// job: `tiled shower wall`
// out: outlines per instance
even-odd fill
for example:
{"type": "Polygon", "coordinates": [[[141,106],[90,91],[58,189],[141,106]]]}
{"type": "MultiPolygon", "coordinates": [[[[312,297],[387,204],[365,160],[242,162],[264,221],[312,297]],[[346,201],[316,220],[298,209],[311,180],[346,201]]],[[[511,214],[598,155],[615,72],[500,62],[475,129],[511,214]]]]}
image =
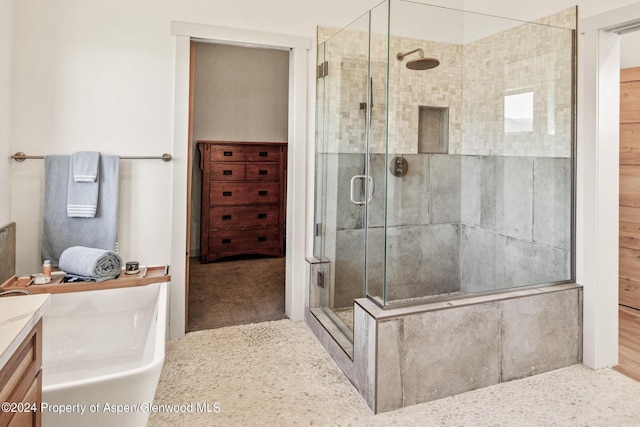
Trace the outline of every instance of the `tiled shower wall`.
{"type": "MultiPolygon", "coordinates": [[[[461,151],[463,120],[463,45],[442,43],[399,37],[392,37],[390,43],[389,84],[389,147],[388,152],[409,154],[418,153],[419,106],[444,107],[449,108],[449,153],[456,154],[461,151]],[[400,52],[407,52],[417,48],[422,48],[426,57],[438,58],[440,65],[434,69],[420,71],[407,69],[405,65],[408,60],[415,58],[415,54],[399,62],[394,56],[400,52]]],[[[385,152],[384,123],[384,112],[382,104],[378,112],[374,113],[372,127],[377,124],[379,131],[374,132],[371,144],[373,152],[385,152]]],[[[386,75],[386,64],[379,60],[380,66],[372,66],[373,81],[383,88],[386,75]]],[[[379,58],[386,57],[385,44],[376,44],[372,56],[379,58]]],[[[380,95],[384,96],[384,92],[380,91],[380,95]]],[[[375,42],[378,38],[372,37],[375,42]]]]}
{"type": "MultiPolygon", "coordinates": [[[[377,187],[369,206],[368,289],[381,289],[386,248],[387,300],[402,299],[459,291],[478,292],[568,279],[570,275],[571,125],[571,32],[546,26],[526,24],[460,46],[392,36],[390,43],[389,158],[400,154],[409,162],[409,173],[400,179],[389,174],[384,160],[385,124],[386,37],[372,34],[372,54],[371,167],[377,187]],[[449,154],[418,154],[418,111],[420,106],[449,107],[449,154]],[[532,132],[504,133],[504,95],[532,91],[534,95],[534,124],[532,132]],[[438,68],[426,71],[411,71],[394,54],[419,48],[442,62],[438,68]],[[388,225],[385,247],[384,215],[388,225]],[[386,213],[384,203],[385,189],[387,194],[386,213]]],[[[336,206],[341,218],[330,241],[335,242],[335,274],[354,287],[338,286],[334,297],[334,307],[350,306],[354,298],[362,297],[362,258],[352,256],[362,251],[364,210],[349,202],[349,178],[364,171],[364,129],[367,80],[367,33],[347,29],[328,41],[329,81],[326,85],[324,141],[323,149],[337,173],[336,206]]],[[[570,28],[575,27],[576,11],[572,7],[540,22],[570,28]]],[[[319,40],[334,31],[320,28],[319,40]]]]}
{"type": "MultiPolygon", "coordinates": [[[[390,176],[387,182],[388,206],[387,213],[388,225],[385,247],[383,221],[383,189],[379,187],[373,195],[369,208],[368,253],[368,277],[370,289],[381,289],[386,246],[387,300],[400,300],[459,291],[471,293],[566,280],[570,279],[570,230],[571,166],[570,159],[561,158],[430,155],[405,155],[410,170],[403,179],[390,176]]],[[[335,288],[335,307],[349,306],[354,299],[362,296],[363,270],[361,257],[354,256],[362,251],[364,232],[362,228],[363,208],[350,204],[347,186],[341,186],[337,210],[351,214],[340,216],[343,221],[337,224],[336,240],[335,272],[341,279],[341,286],[335,288]]],[[[361,167],[363,155],[334,155],[344,183],[361,167]]],[[[383,180],[383,155],[372,155],[372,166],[376,179],[383,180]]]]}
{"type": "MultiPolygon", "coordinates": [[[[400,37],[391,37],[389,72],[390,89],[389,130],[390,151],[400,153],[418,153],[418,118],[419,106],[449,107],[449,146],[454,147],[451,152],[459,152],[461,137],[462,79],[462,46],[400,37]],[[408,51],[419,47],[423,48],[426,56],[437,57],[443,65],[430,71],[414,71],[406,69],[405,63],[395,59],[395,53],[408,51]],[[424,73],[429,73],[426,79],[424,73]]],[[[367,82],[368,36],[366,32],[344,29],[325,43],[329,70],[329,82],[326,86],[325,100],[326,116],[332,120],[324,129],[326,145],[325,153],[360,153],[364,151],[364,126],[366,113],[360,104],[366,104],[367,82]]],[[[387,37],[372,33],[371,52],[371,83],[372,95],[370,151],[374,153],[385,153],[387,125],[386,109],[387,53],[387,37]]],[[[323,40],[337,31],[330,28],[319,28],[318,37],[323,40]]]]}
{"type": "Polygon", "coordinates": [[[523,24],[508,30],[465,44],[463,51],[464,62],[463,71],[464,90],[462,111],[463,133],[460,154],[551,157],[569,157],[571,153],[572,112],[571,103],[572,82],[570,78],[572,67],[572,43],[573,33],[564,28],[575,29],[576,11],[575,6],[540,21],[547,25],[531,24],[523,24]],[[529,132],[505,132],[504,96],[533,92],[533,129],[529,132]],[[562,29],[548,25],[563,25],[562,29]]]}
{"type": "MultiPolygon", "coordinates": [[[[384,155],[375,154],[370,157],[376,188],[369,205],[369,221],[367,255],[368,285],[370,290],[380,295],[383,281],[385,248],[386,252],[387,294],[390,299],[405,299],[421,296],[459,291],[459,248],[461,205],[461,156],[441,154],[423,155],[404,155],[410,167],[406,176],[399,178],[389,175],[386,184],[386,191],[389,203],[386,211],[388,225],[385,245],[384,223],[385,169],[384,155]]],[[[343,307],[351,305],[354,299],[363,296],[363,259],[355,254],[361,253],[364,240],[363,218],[364,208],[353,205],[349,199],[349,178],[360,172],[363,162],[363,154],[336,154],[330,162],[338,167],[339,181],[343,183],[338,191],[337,208],[341,214],[336,233],[335,275],[341,278],[341,285],[335,288],[335,307],[343,307]]]]}
{"type": "Polygon", "coordinates": [[[559,281],[570,279],[571,193],[571,162],[567,158],[462,156],[462,214],[460,248],[460,290],[464,292],[477,292],[559,281]]]}
{"type": "MultiPolygon", "coordinates": [[[[572,83],[569,78],[572,67],[572,32],[567,30],[575,28],[576,8],[572,7],[531,24],[525,23],[463,45],[392,36],[389,45],[389,153],[414,154],[418,152],[418,115],[420,106],[449,107],[449,154],[554,157],[570,157],[572,124],[571,97],[572,83]],[[534,98],[533,132],[504,133],[504,96],[532,91],[534,98]],[[421,47],[427,57],[439,58],[440,66],[431,70],[417,71],[406,69],[405,63],[395,58],[396,53],[409,51],[421,47]]],[[[318,40],[325,40],[330,82],[325,95],[327,123],[325,130],[326,153],[355,153],[364,151],[364,129],[365,113],[360,104],[366,104],[368,44],[368,33],[349,29],[340,30],[319,27],[318,40]]],[[[387,36],[372,33],[371,40],[372,106],[371,115],[371,152],[385,153],[386,116],[387,36]]]]}

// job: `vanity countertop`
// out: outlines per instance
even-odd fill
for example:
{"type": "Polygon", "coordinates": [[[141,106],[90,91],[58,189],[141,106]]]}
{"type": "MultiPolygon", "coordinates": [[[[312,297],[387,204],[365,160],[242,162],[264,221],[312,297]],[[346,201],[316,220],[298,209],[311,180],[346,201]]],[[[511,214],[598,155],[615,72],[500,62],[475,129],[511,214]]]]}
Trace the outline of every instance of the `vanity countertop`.
{"type": "Polygon", "coordinates": [[[39,321],[50,302],[50,294],[39,294],[37,295],[29,295],[7,296],[0,298],[0,368],[1,370],[29,333],[35,324],[39,321]]]}

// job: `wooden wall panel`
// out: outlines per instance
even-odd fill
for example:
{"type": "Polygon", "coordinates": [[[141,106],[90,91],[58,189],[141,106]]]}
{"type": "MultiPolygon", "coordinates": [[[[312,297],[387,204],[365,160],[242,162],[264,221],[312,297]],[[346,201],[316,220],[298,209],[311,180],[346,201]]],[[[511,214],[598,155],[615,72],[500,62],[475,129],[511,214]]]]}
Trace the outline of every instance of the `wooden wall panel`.
{"type": "Polygon", "coordinates": [[[621,124],[620,131],[620,165],[640,165],[640,146],[639,142],[640,136],[640,123],[628,123],[624,124],[621,124]]]}
{"type": "Polygon", "coordinates": [[[640,270],[640,251],[623,247],[619,247],[619,276],[636,280],[640,282],[640,278],[637,277],[640,270]]]}
{"type": "Polygon", "coordinates": [[[634,123],[639,121],[637,117],[640,117],[640,81],[633,81],[631,82],[624,82],[621,84],[620,115],[620,123],[634,123]]]}
{"type": "MultiPolygon", "coordinates": [[[[620,292],[619,294],[620,304],[625,306],[630,307],[640,306],[640,281],[635,280],[621,277],[619,281],[619,288],[620,292]]],[[[640,328],[638,331],[640,337],[640,328]]]]}
{"type": "Polygon", "coordinates": [[[620,198],[619,202],[620,206],[636,207],[640,207],[640,169],[638,166],[626,165],[620,165],[620,198]]]}
{"type": "Polygon", "coordinates": [[[620,205],[619,234],[619,246],[622,247],[631,249],[640,250],[640,208],[633,208],[620,205]]]}
{"type": "Polygon", "coordinates": [[[629,68],[621,70],[621,77],[620,75],[621,82],[640,81],[640,67],[635,67],[633,68],[629,68]]]}
{"type": "Polygon", "coordinates": [[[640,309],[640,67],[629,69],[621,70],[620,105],[620,178],[619,201],[620,208],[619,219],[619,304],[640,309]]]}
{"type": "Polygon", "coordinates": [[[638,332],[640,329],[640,316],[639,311],[620,306],[619,313],[619,365],[615,367],[616,370],[640,382],[640,336],[638,332]]]}

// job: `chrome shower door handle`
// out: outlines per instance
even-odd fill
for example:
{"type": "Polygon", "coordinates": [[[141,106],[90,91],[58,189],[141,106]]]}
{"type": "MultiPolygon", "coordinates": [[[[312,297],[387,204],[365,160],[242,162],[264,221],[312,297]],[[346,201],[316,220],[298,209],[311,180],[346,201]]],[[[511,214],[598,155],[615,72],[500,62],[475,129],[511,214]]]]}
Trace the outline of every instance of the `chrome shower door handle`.
{"type": "Polygon", "coordinates": [[[355,175],[351,178],[350,185],[350,199],[353,205],[363,205],[367,202],[361,201],[356,201],[355,198],[355,186],[354,184],[357,179],[363,179],[367,176],[363,175],[355,175]]]}
{"type": "Polygon", "coordinates": [[[364,205],[370,202],[372,197],[371,193],[366,201],[359,201],[355,200],[355,186],[354,184],[357,179],[367,179],[372,182],[372,178],[362,174],[360,175],[356,175],[351,178],[350,187],[350,198],[351,202],[355,205],[360,205],[358,206],[364,205]]]}

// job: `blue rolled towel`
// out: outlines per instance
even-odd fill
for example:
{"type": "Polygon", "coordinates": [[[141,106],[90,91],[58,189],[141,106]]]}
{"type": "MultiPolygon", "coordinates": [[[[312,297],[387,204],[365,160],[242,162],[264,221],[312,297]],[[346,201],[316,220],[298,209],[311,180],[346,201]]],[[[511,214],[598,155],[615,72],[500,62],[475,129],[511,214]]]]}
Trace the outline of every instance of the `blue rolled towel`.
{"type": "Polygon", "coordinates": [[[112,251],[94,248],[79,246],[74,246],[64,250],[61,255],[59,261],[59,269],[71,276],[84,280],[100,282],[118,277],[121,271],[122,261],[121,257],[116,253],[112,251]]]}

